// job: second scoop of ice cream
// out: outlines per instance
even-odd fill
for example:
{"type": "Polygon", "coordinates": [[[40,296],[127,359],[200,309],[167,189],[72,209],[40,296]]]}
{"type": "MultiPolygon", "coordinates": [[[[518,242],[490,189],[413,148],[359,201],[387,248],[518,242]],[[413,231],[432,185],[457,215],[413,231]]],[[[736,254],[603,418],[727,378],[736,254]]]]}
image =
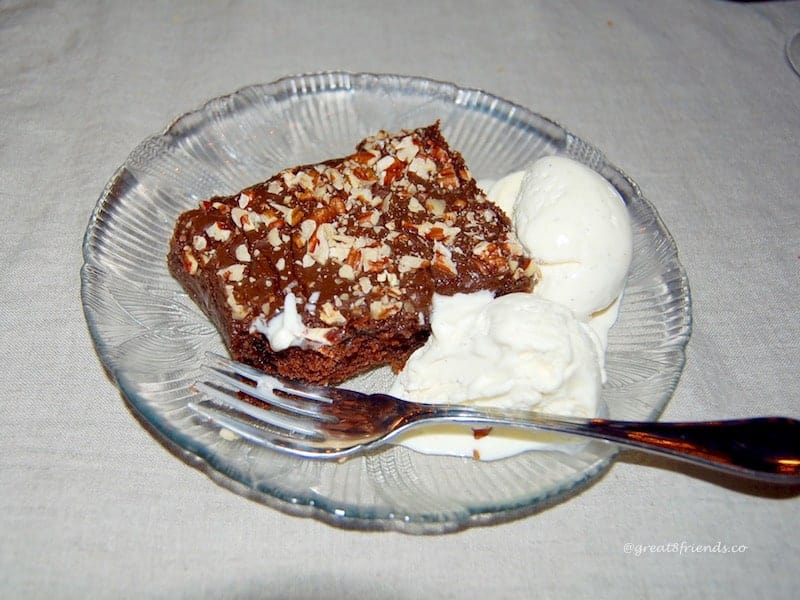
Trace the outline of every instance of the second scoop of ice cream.
{"type": "Polygon", "coordinates": [[[597,413],[602,375],[602,349],[597,338],[588,325],[575,319],[569,310],[550,301],[528,294],[517,293],[495,298],[488,291],[451,296],[434,296],[431,338],[425,346],[413,354],[395,381],[390,393],[419,401],[458,403],[540,410],[544,412],[590,417],[597,413]]]}

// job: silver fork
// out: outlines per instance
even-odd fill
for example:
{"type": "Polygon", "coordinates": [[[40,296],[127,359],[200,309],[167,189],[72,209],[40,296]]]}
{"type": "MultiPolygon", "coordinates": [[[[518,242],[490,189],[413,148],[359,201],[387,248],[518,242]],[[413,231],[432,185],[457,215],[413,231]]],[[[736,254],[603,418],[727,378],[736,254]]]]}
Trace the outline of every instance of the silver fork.
{"type": "Polygon", "coordinates": [[[251,367],[210,353],[206,367],[216,382],[197,382],[194,387],[209,398],[188,404],[198,414],[250,441],[289,454],[318,459],[339,460],[373,451],[389,443],[401,433],[411,428],[434,423],[467,423],[484,427],[505,426],[534,430],[543,430],[593,438],[657,454],[663,454],[721,471],[768,482],[800,484],[800,421],[779,417],[700,422],[641,422],[570,418],[536,413],[532,411],[482,408],[459,405],[417,403],[382,394],[367,394],[340,388],[307,385],[273,377],[251,367]],[[250,401],[243,400],[240,394],[246,395],[250,401]]]}

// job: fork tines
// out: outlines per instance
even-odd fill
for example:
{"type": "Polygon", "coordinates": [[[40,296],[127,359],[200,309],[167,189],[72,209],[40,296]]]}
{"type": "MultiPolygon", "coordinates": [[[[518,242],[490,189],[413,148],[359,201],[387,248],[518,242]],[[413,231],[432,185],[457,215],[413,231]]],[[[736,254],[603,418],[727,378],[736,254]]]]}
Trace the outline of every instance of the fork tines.
{"type": "Polygon", "coordinates": [[[265,433],[260,429],[264,424],[277,428],[273,435],[285,436],[289,433],[306,437],[320,438],[319,431],[315,425],[318,421],[333,422],[336,418],[321,412],[322,407],[332,402],[320,389],[277,379],[253,368],[212,353],[207,353],[208,363],[203,367],[212,374],[213,382],[195,382],[195,389],[204,394],[215,404],[230,410],[222,410],[206,401],[189,404],[192,410],[250,439],[255,435],[261,439],[265,433]],[[254,425],[259,431],[251,431],[248,424],[246,431],[240,431],[241,415],[246,415],[255,421],[254,425]],[[245,394],[251,401],[240,398],[239,394],[245,394]]]}

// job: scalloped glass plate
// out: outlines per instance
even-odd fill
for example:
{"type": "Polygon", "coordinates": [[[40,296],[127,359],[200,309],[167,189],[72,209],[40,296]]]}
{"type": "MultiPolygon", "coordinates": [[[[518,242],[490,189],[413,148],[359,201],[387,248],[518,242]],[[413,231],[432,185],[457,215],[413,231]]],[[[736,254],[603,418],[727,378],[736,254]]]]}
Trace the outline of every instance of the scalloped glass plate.
{"type": "MultiPolygon", "coordinates": [[[[167,272],[165,256],[177,214],[216,194],[231,194],[286,167],[348,154],[358,140],[381,129],[396,130],[426,125],[438,119],[451,146],[462,152],[476,179],[494,179],[524,167],[540,156],[557,153],[579,160],[603,175],[618,189],[628,205],[634,226],[634,259],[618,321],[610,334],[607,360],[608,382],[602,393],[612,419],[656,419],[672,394],[683,367],[685,346],[690,330],[689,288],[672,239],[652,205],[643,197],[636,183],[607,161],[602,153],[545,117],[484,92],[426,79],[389,75],[323,73],[285,78],[269,84],[252,86],[209,102],[200,109],[178,118],[164,133],[143,141],[108,182],[92,215],[85,235],[81,290],[85,314],[101,361],[145,426],[188,461],[233,490],[286,511],[349,527],[391,529],[414,533],[437,533],[524,516],[578,491],[604,471],[615,455],[613,447],[594,441],[577,454],[540,450],[493,462],[420,454],[401,446],[341,463],[318,462],[285,456],[241,440],[228,440],[187,408],[205,351],[225,351],[216,330],[167,272]]],[[[354,385],[368,391],[386,377],[361,377],[354,385]]]]}

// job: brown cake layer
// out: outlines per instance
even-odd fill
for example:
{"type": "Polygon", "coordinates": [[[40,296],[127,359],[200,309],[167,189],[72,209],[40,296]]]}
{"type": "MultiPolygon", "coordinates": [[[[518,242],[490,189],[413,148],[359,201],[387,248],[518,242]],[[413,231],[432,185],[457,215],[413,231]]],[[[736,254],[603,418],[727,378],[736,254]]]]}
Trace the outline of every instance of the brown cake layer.
{"type": "Polygon", "coordinates": [[[360,142],[352,155],[318,164],[290,168],[233,196],[212,198],[179,216],[167,256],[170,271],[218,327],[233,357],[268,372],[314,383],[335,383],[378,365],[389,364],[397,370],[429,336],[431,295],[490,290],[498,295],[531,289],[534,268],[514,237],[507,217],[483,195],[468,171],[460,154],[450,149],[436,125],[396,134],[381,132],[360,142]],[[265,332],[283,331],[270,345],[265,332]]]}

